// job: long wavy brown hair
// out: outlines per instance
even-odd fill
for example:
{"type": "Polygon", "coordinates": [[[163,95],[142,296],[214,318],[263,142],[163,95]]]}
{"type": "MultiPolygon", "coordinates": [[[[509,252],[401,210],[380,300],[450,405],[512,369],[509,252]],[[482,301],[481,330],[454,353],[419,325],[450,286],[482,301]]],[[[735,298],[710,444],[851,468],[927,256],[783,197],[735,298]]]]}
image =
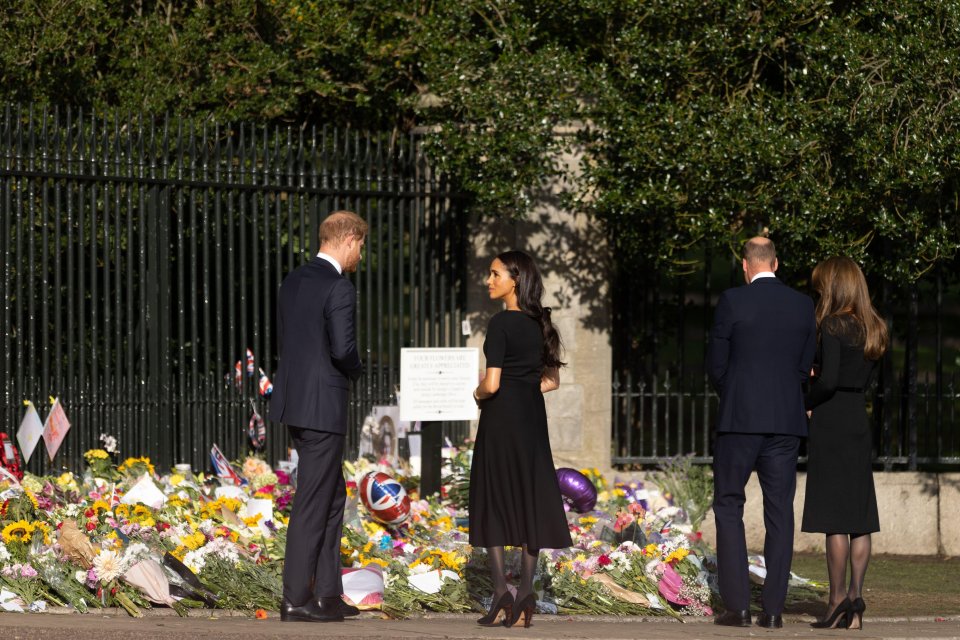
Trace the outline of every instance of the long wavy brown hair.
{"type": "Polygon", "coordinates": [[[822,327],[825,320],[835,318],[839,320],[852,319],[864,346],[864,356],[871,360],[878,360],[887,349],[889,338],[886,324],[877,312],[871,301],[866,280],[863,273],[855,261],[847,257],[838,256],[829,258],[816,265],[812,273],[812,283],[814,290],[820,295],[816,308],[816,318],[818,327],[822,327]]]}
{"type": "Polygon", "coordinates": [[[539,323],[544,340],[542,356],[544,366],[548,368],[567,366],[561,359],[563,351],[562,339],[551,319],[551,308],[542,305],[544,290],[541,275],[532,257],[522,251],[512,250],[497,255],[497,259],[504,265],[516,284],[516,292],[518,305],[521,311],[539,323]]]}

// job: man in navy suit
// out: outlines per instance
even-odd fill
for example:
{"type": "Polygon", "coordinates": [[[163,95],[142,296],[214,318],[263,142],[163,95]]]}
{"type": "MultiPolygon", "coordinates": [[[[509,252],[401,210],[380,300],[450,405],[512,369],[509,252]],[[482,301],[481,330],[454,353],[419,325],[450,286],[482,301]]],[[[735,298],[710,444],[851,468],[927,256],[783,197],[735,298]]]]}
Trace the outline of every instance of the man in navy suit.
{"type": "Polygon", "coordinates": [[[719,589],[726,611],[715,618],[717,625],[750,626],[750,588],[743,518],[745,487],[755,469],[762,489],[765,530],[764,554],[767,572],[762,592],[762,611],[757,618],[758,626],[780,628],[793,551],[796,469],[800,439],[807,435],[807,417],[805,413],[802,386],[808,377],[815,353],[817,337],[813,300],[781,283],[774,274],[778,266],[774,243],[760,236],[745,243],[742,265],[747,285],[724,291],[717,304],[708,349],[708,375],[720,398],[714,454],[714,508],[717,536],[717,554],[719,589]]]}
{"type": "Polygon", "coordinates": [[[269,416],[272,420],[286,424],[298,455],[297,488],[288,528],[283,578],[282,621],[342,622],[344,615],[356,615],[359,611],[342,600],[340,545],[346,491],[342,468],[347,419],[349,382],[359,377],[362,369],[356,341],[356,289],[342,273],[356,271],[368,228],[366,222],[353,212],[340,211],[331,214],[320,224],[320,253],[311,260],[288,274],[280,287],[278,308],[279,366],[275,376],[269,416]]]}

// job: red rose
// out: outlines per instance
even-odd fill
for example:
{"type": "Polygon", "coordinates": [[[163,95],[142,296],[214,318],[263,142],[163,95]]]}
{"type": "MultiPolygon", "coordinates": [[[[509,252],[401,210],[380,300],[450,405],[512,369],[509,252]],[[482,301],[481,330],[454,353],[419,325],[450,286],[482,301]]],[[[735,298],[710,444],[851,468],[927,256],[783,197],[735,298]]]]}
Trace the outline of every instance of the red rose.
{"type": "Polygon", "coordinates": [[[601,566],[607,566],[612,564],[612,560],[605,554],[601,554],[598,558],[598,564],[601,566]]]}
{"type": "Polygon", "coordinates": [[[96,527],[96,523],[92,522],[87,522],[85,526],[87,531],[91,531],[95,529],[96,527]]]}

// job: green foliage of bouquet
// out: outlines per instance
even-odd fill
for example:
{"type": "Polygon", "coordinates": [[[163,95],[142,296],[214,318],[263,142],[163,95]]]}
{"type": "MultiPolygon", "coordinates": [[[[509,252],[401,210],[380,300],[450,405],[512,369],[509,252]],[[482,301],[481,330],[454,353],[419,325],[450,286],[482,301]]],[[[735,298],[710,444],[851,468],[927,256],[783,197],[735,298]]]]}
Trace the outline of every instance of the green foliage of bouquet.
{"type": "Polygon", "coordinates": [[[693,464],[691,456],[677,456],[662,460],[659,465],[659,471],[655,476],[655,481],[663,490],[667,497],[671,498],[676,506],[684,509],[694,530],[699,530],[703,520],[712,505],[713,495],[713,483],[712,472],[708,466],[693,464]]]}

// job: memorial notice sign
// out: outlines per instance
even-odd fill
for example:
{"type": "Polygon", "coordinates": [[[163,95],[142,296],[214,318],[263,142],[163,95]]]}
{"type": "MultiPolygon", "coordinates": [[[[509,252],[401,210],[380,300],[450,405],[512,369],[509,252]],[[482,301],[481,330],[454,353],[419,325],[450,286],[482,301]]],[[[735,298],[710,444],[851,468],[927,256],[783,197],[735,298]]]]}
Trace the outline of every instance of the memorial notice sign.
{"type": "Polygon", "coordinates": [[[479,350],[475,348],[403,348],[401,352],[400,390],[399,399],[401,421],[426,421],[473,420],[477,418],[478,410],[472,394],[478,383],[479,359],[479,350]]]}

